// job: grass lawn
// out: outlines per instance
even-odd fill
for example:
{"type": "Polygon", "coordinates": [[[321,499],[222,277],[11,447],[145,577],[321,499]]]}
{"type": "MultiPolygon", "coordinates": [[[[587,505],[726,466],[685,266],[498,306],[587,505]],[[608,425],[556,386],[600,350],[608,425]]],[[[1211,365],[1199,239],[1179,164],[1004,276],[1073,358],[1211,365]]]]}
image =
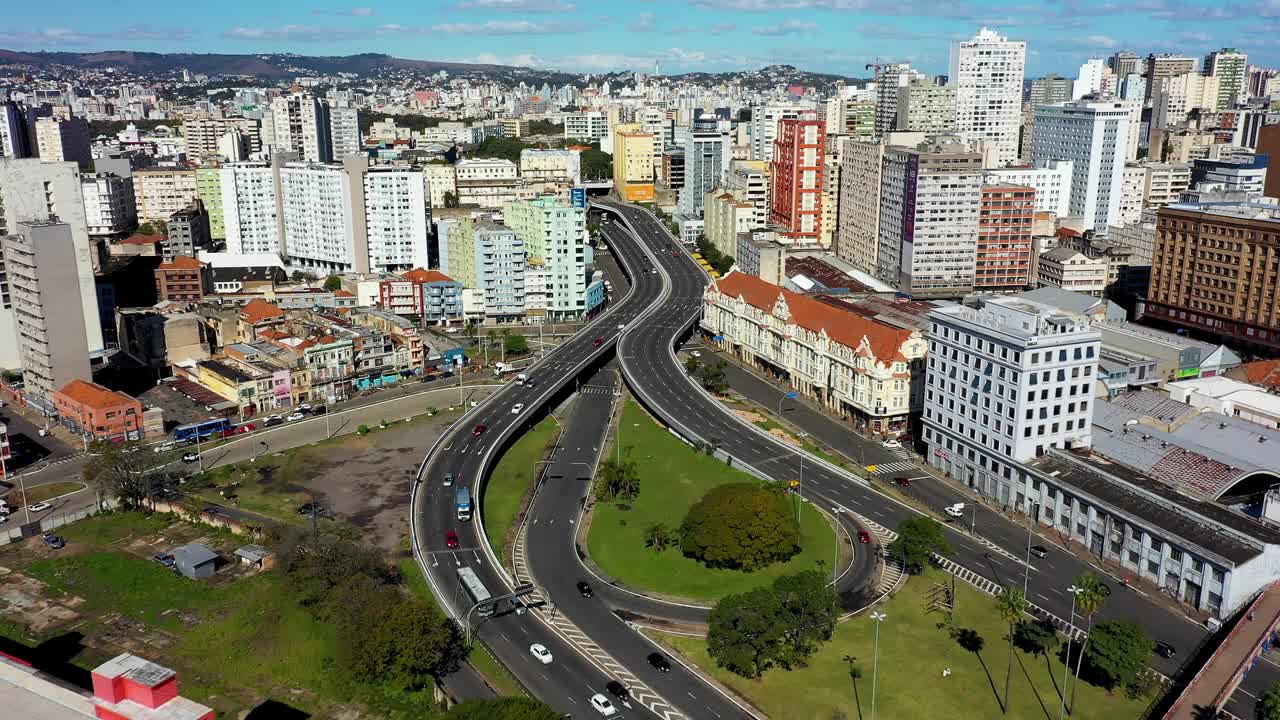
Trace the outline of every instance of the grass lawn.
{"type": "Polygon", "coordinates": [[[494,469],[486,486],[482,505],[486,534],[491,546],[497,550],[501,558],[506,558],[507,545],[506,539],[540,468],[539,462],[558,431],[558,425],[554,419],[547,417],[523,435],[504,453],[494,469]]]}
{"type": "MultiPolygon", "coordinates": [[[[84,482],[70,481],[59,481],[26,489],[25,494],[27,504],[32,504],[80,491],[87,487],[84,482]]],[[[23,492],[12,491],[6,497],[15,508],[22,500],[23,492]]]]}
{"type": "MultiPolygon", "coordinates": [[[[1008,657],[1007,627],[995,612],[995,600],[958,581],[954,627],[975,630],[985,643],[977,655],[962,649],[943,626],[945,614],[925,614],[925,597],[933,584],[946,578],[940,571],[910,580],[898,594],[879,608],[888,615],[881,628],[876,703],[879,716],[895,718],[942,718],[972,720],[1001,717],[1000,698],[1004,698],[1004,681],[1008,657]],[[942,678],[943,669],[950,668],[951,676],[942,678]]],[[[755,681],[718,669],[707,653],[705,639],[650,633],[751,701],[770,717],[828,718],[838,711],[850,719],[869,715],[874,635],[873,622],[864,614],[837,627],[834,637],[812,658],[808,667],[790,672],[774,668],[755,681]],[[845,656],[853,656],[863,676],[852,685],[845,656]],[[855,692],[861,707],[855,706],[855,692]]],[[[1060,661],[1014,651],[1009,718],[1056,720],[1061,700],[1057,690],[1064,670],[1060,661]]],[[[1134,700],[1081,683],[1073,716],[1079,720],[1140,717],[1148,701],[1134,700]]]]}
{"type": "Polygon", "coordinates": [[[728,569],[711,569],[671,548],[659,554],[644,546],[644,531],[649,525],[660,522],[677,529],[691,506],[713,487],[730,482],[758,482],[754,478],[688,446],[652,420],[634,401],[628,401],[623,409],[621,435],[623,447],[637,462],[641,478],[640,496],[628,506],[602,502],[595,506],[587,544],[593,561],[607,573],[627,585],[664,595],[709,601],[771,583],[778,576],[817,568],[820,562],[829,573],[836,539],[833,528],[821,514],[804,503],[801,514],[801,552],[785,563],[777,564],[752,574],[728,569]]]}
{"type": "Polygon", "coordinates": [[[159,514],[146,515],[136,512],[105,512],[91,518],[68,525],[56,530],[71,545],[86,545],[92,548],[101,549],[123,541],[160,532],[170,525],[170,518],[159,514]]]}

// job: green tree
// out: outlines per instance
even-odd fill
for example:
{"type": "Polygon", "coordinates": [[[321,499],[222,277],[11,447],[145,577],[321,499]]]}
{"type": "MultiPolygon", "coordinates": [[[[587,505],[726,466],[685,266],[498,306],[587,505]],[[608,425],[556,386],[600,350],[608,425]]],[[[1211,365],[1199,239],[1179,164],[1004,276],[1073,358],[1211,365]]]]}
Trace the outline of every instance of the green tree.
{"type": "MultiPolygon", "coordinates": [[[[580,152],[580,169],[583,180],[603,180],[613,177],[613,159],[611,155],[598,149],[598,143],[593,149],[580,152]]],[[[579,143],[585,145],[590,143],[579,143]]]]}
{"type": "Polygon", "coordinates": [[[943,526],[931,517],[918,516],[904,521],[897,526],[898,537],[888,545],[889,556],[901,559],[907,573],[919,574],[927,565],[934,554],[947,555],[953,551],[945,535],[943,526]]]}
{"type": "Polygon", "coordinates": [[[479,324],[474,320],[467,320],[465,327],[465,334],[472,339],[476,338],[478,331],[479,324]]]}
{"type": "Polygon", "coordinates": [[[1022,620],[1026,609],[1026,601],[1021,590],[1007,586],[997,598],[997,612],[1008,625],[1008,634],[1009,646],[1004,699],[1001,705],[1003,714],[1007,714],[1010,703],[1011,677],[1012,662],[1014,655],[1014,645],[1015,629],[1022,620]]]}
{"type": "Polygon", "coordinates": [[[661,552],[678,543],[678,534],[670,527],[662,523],[655,523],[647,527],[645,533],[645,546],[651,548],[658,552],[661,552]]]}
{"type": "Polygon", "coordinates": [[[521,697],[502,698],[466,701],[452,707],[444,716],[444,720],[560,720],[564,715],[538,700],[521,697]]]}
{"type": "Polygon", "coordinates": [[[1274,684],[1268,690],[1258,697],[1258,701],[1255,706],[1255,716],[1256,720],[1280,720],[1280,684],[1274,684]]]}
{"type": "Polygon", "coordinates": [[[1043,619],[1035,620],[1023,619],[1014,626],[1014,641],[1017,647],[1030,654],[1037,655],[1049,655],[1058,645],[1060,640],[1056,629],[1050,620],[1043,619]]]}
{"type": "Polygon", "coordinates": [[[389,684],[399,689],[414,690],[426,687],[433,675],[441,674],[455,667],[466,652],[461,630],[451,619],[445,618],[434,608],[404,595],[399,588],[387,587],[375,592],[350,593],[348,611],[338,628],[343,664],[355,677],[369,682],[389,684]]]}
{"type": "Polygon", "coordinates": [[[347,594],[340,593],[340,589],[358,580],[375,589],[397,584],[400,578],[398,572],[385,564],[378,555],[362,546],[327,537],[314,538],[308,534],[292,537],[281,551],[282,565],[288,583],[297,602],[320,617],[327,618],[340,611],[347,594]]]}
{"type": "Polygon", "coordinates": [[[627,500],[633,500],[640,493],[640,481],[637,463],[627,454],[619,458],[607,459],[601,463],[598,474],[595,493],[598,500],[610,502],[620,498],[627,500]]]}
{"type": "Polygon", "coordinates": [[[531,120],[529,126],[529,130],[530,134],[558,134],[563,132],[563,125],[547,120],[531,120]]]}
{"type": "Polygon", "coordinates": [[[725,370],[727,363],[722,359],[713,365],[703,364],[698,368],[695,374],[701,385],[710,392],[717,394],[723,394],[728,391],[729,387],[725,370]]]}
{"type": "MultiPolygon", "coordinates": [[[[125,509],[144,508],[158,491],[172,485],[174,480],[151,452],[124,452],[128,449],[123,443],[101,442],[92,445],[90,459],[82,470],[82,478],[89,487],[93,488],[100,499],[113,498],[125,509]]],[[[172,456],[158,459],[164,461],[173,460],[172,456]]]]}
{"type": "Polygon", "coordinates": [[[780,577],[772,585],[779,602],[778,621],[783,631],[782,641],[779,645],[778,660],[781,665],[789,669],[802,665],[817,650],[821,643],[830,639],[840,612],[840,602],[838,594],[828,585],[826,573],[814,570],[780,577]]]}
{"type": "Polygon", "coordinates": [[[336,275],[329,275],[325,280],[323,284],[323,289],[327,291],[332,292],[339,290],[342,287],[341,278],[336,275]]]}
{"type": "Polygon", "coordinates": [[[701,363],[698,357],[688,356],[685,362],[685,368],[687,373],[695,377],[700,369],[701,363]]]}
{"type": "Polygon", "coordinates": [[[1109,690],[1132,683],[1138,674],[1144,670],[1150,661],[1153,650],[1152,641],[1141,626],[1126,620],[1102,622],[1090,632],[1090,642],[1083,652],[1087,676],[1090,681],[1109,690]]]}
{"type": "Polygon", "coordinates": [[[726,596],[716,603],[709,616],[708,639],[708,652],[719,666],[744,677],[755,678],[772,665],[777,644],[781,642],[784,629],[779,623],[780,605],[776,594],[764,587],[749,592],[726,596]]]}
{"type": "Polygon", "coordinates": [[[1076,664],[1075,679],[1072,687],[1071,706],[1075,707],[1075,700],[1084,653],[1088,649],[1089,639],[1092,632],[1092,618],[1102,607],[1110,593],[1109,589],[1093,572],[1087,572],[1076,579],[1074,585],[1077,589],[1075,604],[1079,614],[1087,618],[1088,629],[1076,664]]]}
{"type": "Polygon", "coordinates": [[[529,352],[529,344],[527,338],[522,334],[517,334],[513,333],[505,337],[503,342],[506,354],[511,355],[520,355],[529,352]]]}
{"type": "Polygon", "coordinates": [[[443,202],[445,208],[455,208],[459,207],[459,202],[457,194],[450,191],[443,192],[443,202]]]}
{"type": "Polygon", "coordinates": [[[691,507],[681,527],[681,542],[683,554],[698,559],[710,567],[724,567],[752,571],[791,557],[799,550],[799,528],[785,498],[758,485],[750,483],[729,483],[712,489],[691,507]]]}

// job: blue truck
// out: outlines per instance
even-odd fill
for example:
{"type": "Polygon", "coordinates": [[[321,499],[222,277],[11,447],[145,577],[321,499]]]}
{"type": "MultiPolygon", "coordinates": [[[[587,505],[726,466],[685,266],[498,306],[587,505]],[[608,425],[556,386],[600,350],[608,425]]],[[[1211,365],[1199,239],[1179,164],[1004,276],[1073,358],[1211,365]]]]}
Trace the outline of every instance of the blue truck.
{"type": "Polygon", "coordinates": [[[472,514],[472,507],[471,496],[469,488],[465,486],[458,486],[455,492],[456,504],[456,516],[459,521],[470,521],[472,514]]]}

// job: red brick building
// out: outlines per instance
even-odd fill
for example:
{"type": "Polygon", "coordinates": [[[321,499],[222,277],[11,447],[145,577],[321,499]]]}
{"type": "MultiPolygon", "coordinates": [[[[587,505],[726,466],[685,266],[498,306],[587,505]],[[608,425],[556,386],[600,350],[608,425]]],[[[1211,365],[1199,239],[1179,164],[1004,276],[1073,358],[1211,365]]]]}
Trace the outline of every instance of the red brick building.
{"type": "Polygon", "coordinates": [[[1021,292],[1031,283],[1032,230],[1034,222],[1035,189],[1031,187],[1012,185],[994,185],[981,188],[976,251],[974,290],[990,292],[1021,292]]]}
{"type": "Polygon", "coordinates": [[[207,268],[206,264],[188,256],[179,255],[159,265],[155,271],[157,297],[159,301],[192,302],[200,302],[208,284],[206,280],[207,268]]]}
{"type": "Polygon", "coordinates": [[[104,720],[213,720],[215,715],[212,709],[178,695],[177,675],[175,671],[130,654],[122,654],[92,670],[93,699],[94,711],[97,718],[104,720]]]}
{"type": "Polygon", "coordinates": [[[799,118],[781,118],[774,143],[770,189],[770,221],[781,226],[780,235],[799,244],[817,244],[821,234],[826,135],[824,121],[819,119],[815,113],[804,113],[799,118]]]}
{"type": "Polygon", "coordinates": [[[128,395],[114,391],[93,383],[77,379],[68,383],[51,396],[61,423],[74,431],[98,441],[124,442],[142,439],[144,434],[143,408],[138,400],[128,395]]]}

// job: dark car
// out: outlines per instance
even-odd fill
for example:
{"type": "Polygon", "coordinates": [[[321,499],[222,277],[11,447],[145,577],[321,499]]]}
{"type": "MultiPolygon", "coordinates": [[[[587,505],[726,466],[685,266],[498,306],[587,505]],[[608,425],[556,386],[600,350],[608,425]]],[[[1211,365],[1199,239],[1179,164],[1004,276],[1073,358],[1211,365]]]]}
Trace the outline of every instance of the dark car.
{"type": "Polygon", "coordinates": [[[164,553],[158,553],[153,556],[153,559],[168,568],[173,569],[175,566],[175,560],[172,554],[164,553]]]}
{"type": "Polygon", "coordinates": [[[42,540],[45,545],[53,549],[61,549],[65,547],[65,540],[60,536],[47,531],[42,537],[42,540]]]}
{"type": "Polygon", "coordinates": [[[579,581],[576,585],[578,591],[582,597],[587,598],[593,597],[593,592],[591,586],[584,581],[579,581]]]}
{"type": "Polygon", "coordinates": [[[1176,648],[1167,642],[1157,642],[1155,645],[1155,653],[1167,659],[1175,658],[1176,652],[1176,648]]]}
{"type": "Polygon", "coordinates": [[[473,436],[479,436],[483,434],[488,428],[483,424],[479,424],[474,427],[473,432],[473,436]]]}
{"type": "Polygon", "coordinates": [[[279,415],[272,415],[264,420],[262,424],[265,427],[272,427],[284,424],[284,418],[279,415]]]}
{"type": "Polygon", "coordinates": [[[670,672],[671,666],[668,660],[663,654],[656,652],[647,655],[647,660],[650,665],[657,670],[664,673],[670,672]]]}
{"type": "Polygon", "coordinates": [[[1030,553],[1036,557],[1042,559],[1047,557],[1048,551],[1044,546],[1040,545],[1034,545],[1030,547],[1030,553]]]}
{"type": "Polygon", "coordinates": [[[859,543],[866,544],[871,542],[870,536],[868,532],[864,530],[858,530],[858,537],[859,543]]]}
{"type": "Polygon", "coordinates": [[[603,338],[598,337],[593,340],[593,346],[595,347],[599,347],[601,346],[603,342],[603,338]]]}
{"type": "Polygon", "coordinates": [[[327,407],[324,405],[316,405],[311,409],[310,414],[315,415],[324,415],[327,411],[327,407]]]}
{"type": "Polygon", "coordinates": [[[626,686],[617,681],[610,681],[606,686],[606,690],[612,695],[622,702],[628,702],[631,698],[630,692],[626,686]]]}
{"type": "Polygon", "coordinates": [[[304,504],[298,508],[298,514],[305,516],[315,515],[317,517],[325,517],[329,515],[329,510],[324,506],[318,503],[309,503],[304,504]]]}
{"type": "Polygon", "coordinates": [[[910,487],[910,478],[905,476],[898,476],[893,479],[893,482],[900,487],[910,487]]]}
{"type": "Polygon", "coordinates": [[[457,533],[451,530],[446,533],[446,546],[450,549],[457,549],[459,546],[459,542],[457,533]]]}

